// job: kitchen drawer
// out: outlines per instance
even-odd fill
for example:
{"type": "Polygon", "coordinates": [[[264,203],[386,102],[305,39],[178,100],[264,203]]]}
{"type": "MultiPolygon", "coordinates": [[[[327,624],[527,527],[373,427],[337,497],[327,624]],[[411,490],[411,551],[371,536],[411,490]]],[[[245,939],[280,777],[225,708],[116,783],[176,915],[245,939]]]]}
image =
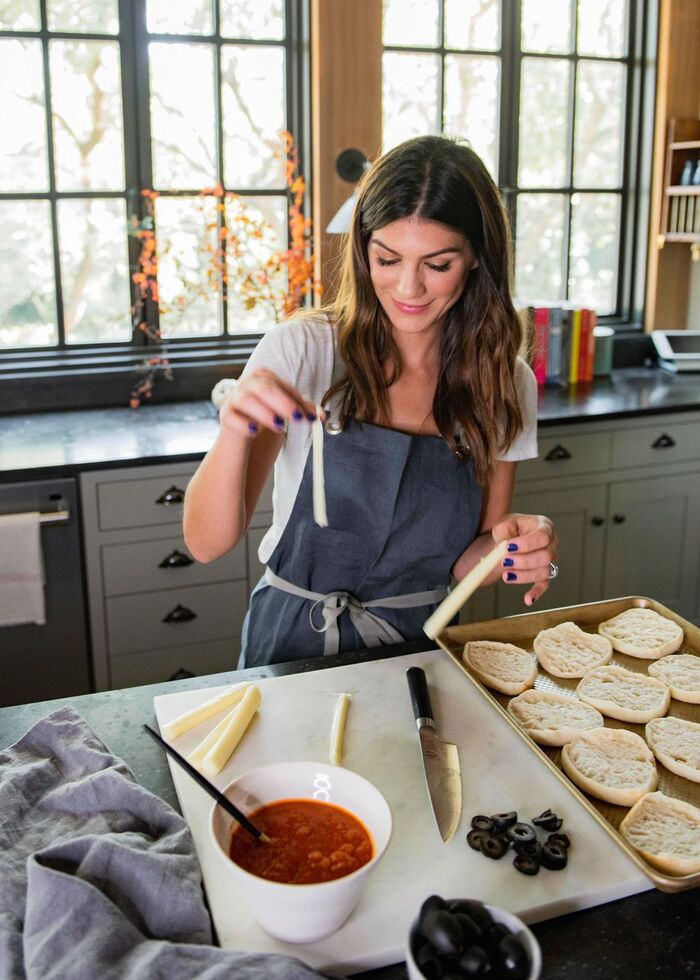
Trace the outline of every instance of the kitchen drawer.
{"type": "Polygon", "coordinates": [[[111,596],[200,585],[227,580],[247,578],[246,546],[245,541],[232,551],[213,562],[201,564],[192,559],[181,536],[156,540],[122,544],[104,545],[101,549],[104,595],[111,596]],[[168,560],[175,563],[161,567],[161,563],[168,560]],[[190,564],[182,565],[177,563],[188,560],[190,564]]]}
{"type": "Polygon", "coordinates": [[[107,634],[109,653],[112,657],[144,650],[207,642],[214,640],[239,638],[247,606],[247,589],[246,580],[110,598],[106,600],[107,634]],[[180,607],[195,614],[195,619],[173,622],[164,622],[164,618],[180,607]]]}
{"type": "Polygon", "coordinates": [[[113,658],[109,663],[110,683],[111,688],[120,688],[168,681],[180,670],[185,670],[197,676],[202,676],[235,669],[240,651],[240,642],[238,637],[202,644],[194,644],[143,651],[113,658]]]}
{"type": "Polygon", "coordinates": [[[627,430],[619,430],[613,434],[613,467],[641,466],[700,460],[700,425],[694,422],[669,424],[667,419],[653,425],[627,430]]]}
{"type": "Polygon", "coordinates": [[[99,529],[103,531],[126,528],[162,525],[170,523],[181,524],[183,511],[182,502],[187,485],[194,469],[190,468],[177,473],[146,479],[142,478],[102,481],[97,484],[97,494],[99,529]]]}
{"type": "Polygon", "coordinates": [[[605,471],[610,467],[612,434],[605,431],[577,434],[539,435],[539,458],[521,462],[518,467],[518,481],[558,477],[598,471],[605,471]]]}

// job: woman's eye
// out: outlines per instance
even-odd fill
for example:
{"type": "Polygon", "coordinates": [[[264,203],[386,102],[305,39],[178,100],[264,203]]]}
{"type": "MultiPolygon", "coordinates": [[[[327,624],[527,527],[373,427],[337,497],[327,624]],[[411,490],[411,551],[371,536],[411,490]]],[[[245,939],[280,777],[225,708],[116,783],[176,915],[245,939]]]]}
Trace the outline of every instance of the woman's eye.
{"type": "Polygon", "coordinates": [[[433,271],[440,272],[447,272],[449,269],[451,264],[450,262],[440,265],[430,264],[432,263],[426,263],[429,269],[433,271]]]}
{"type": "Polygon", "coordinates": [[[376,261],[377,261],[378,266],[383,267],[395,265],[398,260],[399,259],[389,260],[381,257],[377,257],[376,261]]]}

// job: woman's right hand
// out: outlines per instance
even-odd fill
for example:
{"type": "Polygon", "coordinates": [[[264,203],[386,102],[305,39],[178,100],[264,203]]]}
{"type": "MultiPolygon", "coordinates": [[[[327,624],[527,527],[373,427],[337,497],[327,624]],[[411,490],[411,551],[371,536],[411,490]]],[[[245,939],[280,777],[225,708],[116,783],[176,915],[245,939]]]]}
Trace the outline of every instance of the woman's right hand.
{"type": "Polygon", "coordinates": [[[318,410],[314,403],[304,397],[294,388],[287,384],[272,372],[265,369],[256,369],[235,385],[224,400],[220,410],[220,419],[222,427],[229,431],[250,439],[255,438],[263,428],[278,434],[284,432],[289,422],[298,422],[305,419],[311,422],[317,418],[318,410]]]}

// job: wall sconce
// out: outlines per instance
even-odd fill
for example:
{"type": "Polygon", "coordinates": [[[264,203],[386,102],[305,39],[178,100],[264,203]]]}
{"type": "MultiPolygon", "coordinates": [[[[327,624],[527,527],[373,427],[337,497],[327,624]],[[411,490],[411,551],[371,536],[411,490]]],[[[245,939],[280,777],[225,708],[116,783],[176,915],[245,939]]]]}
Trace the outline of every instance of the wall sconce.
{"type": "MultiPolygon", "coordinates": [[[[340,153],[335,162],[336,171],[343,180],[351,183],[356,184],[371,165],[364,153],[358,149],[348,148],[340,153]]],[[[347,233],[351,227],[352,217],[357,197],[357,190],[354,190],[350,197],[345,201],[334,215],[326,228],[326,232],[332,234],[340,234],[347,233]]]]}

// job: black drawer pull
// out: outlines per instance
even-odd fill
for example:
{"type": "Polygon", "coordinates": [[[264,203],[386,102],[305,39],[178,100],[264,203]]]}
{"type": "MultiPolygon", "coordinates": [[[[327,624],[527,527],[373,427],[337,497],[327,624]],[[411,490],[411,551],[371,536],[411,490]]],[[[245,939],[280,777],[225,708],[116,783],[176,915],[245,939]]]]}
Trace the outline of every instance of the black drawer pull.
{"type": "Polygon", "coordinates": [[[197,614],[188,608],[178,604],[162,620],[163,623],[178,623],[191,621],[197,618],[197,614]]]}
{"type": "Polygon", "coordinates": [[[672,437],[671,437],[665,433],[661,434],[652,445],[652,448],[668,448],[675,447],[676,444],[672,437]]]}
{"type": "Polygon", "coordinates": [[[548,454],[544,458],[546,462],[554,461],[558,461],[570,459],[572,458],[571,453],[566,448],[559,444],[552,448],[548,454]]]}
{"type": "Polygon", "coordinates": [[[626,517],[624,514],[618,514],[613,514],[613,519],[614,523],[619,525],[625,523],[626,517]]]}
{"type": "Polygon", "coordinates": [[[600,516],[596,515],[591,520],[591,524],[596,527],[602,526],[604,523],[604,518],[600,516]]]}
{"type": "Polygon", "coordinates": [[[185,492],[181,489],[174,485],[173,485],[160,496],[155,502],[158,504],[167,506],[176,504],[180,504],[184,501],[185,492]]]}
{"type": "Polygon", "coordinates": [[[168,681],[173,681],[183,679],[191,678],[196,676],[195,674],[188,670],[184,668],[180,668],[168,678],[168,681]]]}
{"type": "Polygon", "coordinates": [[[179,568],[188,566],[193,563],[193,559],[187,555],[175,549],[160,562],[158,567],[163,568],[179,568]]]}

